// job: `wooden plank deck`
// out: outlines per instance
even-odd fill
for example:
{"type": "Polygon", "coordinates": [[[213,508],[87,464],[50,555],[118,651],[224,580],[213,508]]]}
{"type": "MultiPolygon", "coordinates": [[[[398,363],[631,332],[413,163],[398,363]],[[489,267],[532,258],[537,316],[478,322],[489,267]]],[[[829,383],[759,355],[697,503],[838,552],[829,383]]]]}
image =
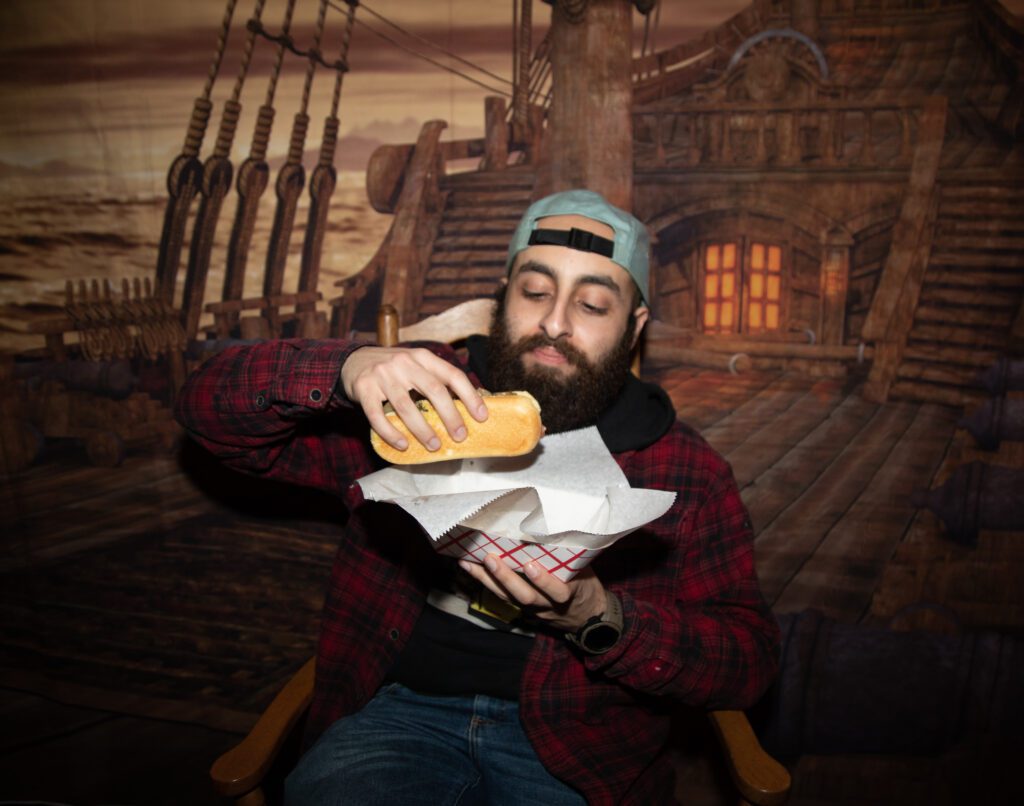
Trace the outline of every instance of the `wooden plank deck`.
{"type": "MultiPolygon", "coordinates": [[[[862,399],[857,383],[789,374],[757,372],[737,377],[723,372],[671,369],[656,371],[653,376],[667,388],[682,419],[696,427],[731,464],[755,530],[755,556],[762,589],[777,613],[815,608],[838,621],[857,622],[870,617],[874,598],[879,595],[890,562],[915,525],[922,522],[941,546],[939,521],[927,513],[920,515],[909,500],[913,490],[930,488],[954,441],[959,409],[931,404],[900,402],[878,405],[862,399]]],[[[989,621],[982,626],[998,627],[1000,623],[989,621]]]]}

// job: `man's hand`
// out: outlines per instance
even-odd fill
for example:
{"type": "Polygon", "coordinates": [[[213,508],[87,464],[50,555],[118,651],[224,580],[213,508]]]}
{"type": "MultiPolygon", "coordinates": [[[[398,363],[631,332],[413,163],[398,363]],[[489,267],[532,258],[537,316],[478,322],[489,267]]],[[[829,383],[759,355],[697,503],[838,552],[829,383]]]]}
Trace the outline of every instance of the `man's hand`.
{"type": "Polygon", "coordinates": [[[605,589],[591,568],[587,567],[567,583],[551,575],[533,561],[524,567],[525,577],[510,568],[495,554],[489,554],[482,565],[465,560],[459,560],[459,566],[501,598],[527,608],[529,614],[545,621],[554,627],[574,633],[593,616],[603,614],[607,606],[605,589]]]}
{"type": "Polygon", "coordinates": [[[408,441],[388,422],[383,409],[384,402],[388,401],[413,435],[430,451],[440,448],[440,440],[425,420],[409,392],[413,389],[431,402],[452,438],[459,442],[466,437],[466,428],[453,402],[452,392],[462,400],[470,414],[479,422],[487,419],[487,409],[482,398],[465,373],[425,348],[399,348],[363,347],[350,354],[342,366],[340,376],[344,392],[348,399],[362,407],[372,427],[385,442],[400,450],[408,448],[408,441]]]}

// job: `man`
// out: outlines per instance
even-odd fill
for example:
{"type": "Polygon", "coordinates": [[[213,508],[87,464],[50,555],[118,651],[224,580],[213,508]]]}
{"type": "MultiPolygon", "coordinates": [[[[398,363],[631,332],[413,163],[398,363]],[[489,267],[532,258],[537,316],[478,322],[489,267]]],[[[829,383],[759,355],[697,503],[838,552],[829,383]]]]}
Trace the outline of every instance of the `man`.
{"type": "Polygon", "coordinates": [[[526,211],[511,241],[508,272],[488,339],[471,340],[466,366],[448,346],[381,348],[339,341],[279,341],[224,352],[190,378],[179,400],[178,418],[197,439],[233,468],[344,493],[351,513],[334,568],[323,615],[309,733],[316,741],[286,783],[289,803],[500,804],[671,803],[674,777],[665,750],[673,704],[744,708],[758,699],[776,672],[778,628],[760,593],[754,571],[750,525],[728,466],[694,431],[679,423],[665,391],[630,375],[629,356],[648,317],[648,240],[643,224],[590,191],[568,191],[538,201],[526,211]],[[368,446],[369,427],[397,448],[407,447],[382,412],[387,400],[425,447],[437,449],[437,438],[415,406],[414,393],[431,400],[453,438],[464,439],[465,428],[452,401],[457,396],[478,421],[488,417],[478,386],[494,391],[526,389],[538,397],[548,434],[594,424],[632,486],[673,491],[677,500],[664,516],[613,545],[567,584],[531,564],[518,574],[492,554],[483,565],[437,555],[415,522],[396,506],[364,501],[354,480],[380,467],[368,446]]]}

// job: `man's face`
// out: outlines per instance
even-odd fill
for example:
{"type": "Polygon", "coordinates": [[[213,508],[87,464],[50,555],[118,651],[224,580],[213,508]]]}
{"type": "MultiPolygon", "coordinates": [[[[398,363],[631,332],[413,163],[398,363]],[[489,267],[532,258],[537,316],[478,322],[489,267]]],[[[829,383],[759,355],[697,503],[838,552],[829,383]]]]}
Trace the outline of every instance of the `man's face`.
{"type": "MultiPolygon", "coordinates": [[[[491,380],[496,390],[525,389],[540,400],[545,427],[551,433],[591,424],[617,393],[628,372],[630,351],[648,317],[648,308],[635,304],[635,285],[627,272],[604,256],[560,246],[534,245],[522,251],[515,259],[503,300],[496,314],[491,339],[491,380]]],[[[579,216],[554,216],[541,220],[538,226],[547,229],[583,229],[610,239],[614,234],[608,226],[579,216]]]]}

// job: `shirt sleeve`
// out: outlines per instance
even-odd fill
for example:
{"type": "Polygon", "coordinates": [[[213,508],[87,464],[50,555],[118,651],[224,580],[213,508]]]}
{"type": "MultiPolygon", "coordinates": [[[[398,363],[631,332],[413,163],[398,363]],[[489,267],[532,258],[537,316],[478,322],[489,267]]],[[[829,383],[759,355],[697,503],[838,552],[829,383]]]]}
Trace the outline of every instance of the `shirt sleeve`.
{"type": "Polygon", "coordinates": [[[630,687],[646,693],[672,697],[688,705],[715,708],[747,708],[757,701],[773,680],[778,670],[779,627],[760,591],[754,566],[752,526],[728,466],[723,461],[720,474],[714,479],[704,502],[690,517],[680,519],[677,538],[687,547],[674,567],[673,596],[669,605],[664,597],[649,600],[626,589],[615,591],[622,599],[625,629],[617,645],[605,655],[586,657],[586,666],[630,687]]]}
{"type": "Polygon", "coordinates": [[[225,464],[243,472],[341,493],[347,484],[371,469],[366,451],[368,426],[363,415],[344,396],[340,382],[340,368],[349,355],[364,344],[344,341],[288,339],[232,348],[215,355],[188,377],[175,404],[175,416],[193,438],[225,464]],[[347,410],[347,416],[328,423],[329,416],[347,410]]]}

